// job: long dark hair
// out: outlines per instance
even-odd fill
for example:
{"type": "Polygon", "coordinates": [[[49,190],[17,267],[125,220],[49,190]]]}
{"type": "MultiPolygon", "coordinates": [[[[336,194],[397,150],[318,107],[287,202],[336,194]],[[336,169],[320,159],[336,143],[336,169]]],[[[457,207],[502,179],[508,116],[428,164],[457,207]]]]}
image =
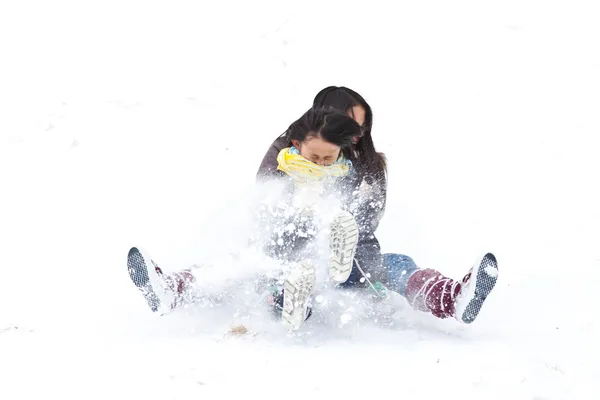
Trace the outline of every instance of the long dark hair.
{"type": "Polygon", "coordinates": [[[293,139],[301,142],[312,136],[319,137],[328,142],[340,147],[343,151],[350,148],[352,144],[352,138],[360,134],[360,127],[357,122],[346,114],[332,107],[312,107],[297,120],[293,122],[285,132],[285,136],[290,143],[293,139]]]}
{"type": "Polygon", "coordinates": [[[359,142],[350,149],[346,149],[344,153],[353,163],[360,174],[371,184],[373,179],[378,180],[384,179],[387,171],[387,165],[384,153],[376,152],[371,133],[373,122],[373,115],[371,107],[360,94],[346,87],[329,86],[321,90],[315,97],[313,103],[313,107],[331,107],[344,112],[352,114],[352,108],[359,105],[363,107],[365,111],[365,121],[361,129],[363,133],[359,142]]]}

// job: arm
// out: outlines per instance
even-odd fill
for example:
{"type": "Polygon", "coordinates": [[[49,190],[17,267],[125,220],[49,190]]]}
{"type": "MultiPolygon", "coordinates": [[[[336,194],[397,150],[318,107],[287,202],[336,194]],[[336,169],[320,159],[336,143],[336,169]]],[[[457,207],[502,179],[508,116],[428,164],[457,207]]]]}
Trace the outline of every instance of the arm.
{"type": "Polygon", "coordinates": [[[359,264],[365,273],[370,274],[371,282],[379,281],[383,283],[387,283],[387,272],[383,263],[380,245],[375,235],[375,232],[384,213],[386,204],[387,184],[384,174],[379,180],[371,179],[365,179],[361,176],[356,178],[353,182],[347,182],[346,190],[351,194],[350,199],[349,210],[355,216],[359,230],[358,244],[355,259],[359,264]],[[367,183],[369,180],[371,184],[367,183]]]}
{"type": "Polygon", "coordinates": [[[278,169],[278,163],[277,158],[281,150],[291,145],[285,137],[278,137],[270,146],[263,158],[256,175],[257,181],[261,182],[272,181],[280,182],[282,186],[276,185],[267,189],[267,195],[257,210],[256,214],[260,228],[256,232],[263,232],[262,247],[266,254],[276,259],[292,260],[312,237],[313,228],[310,220],[293,207],[294,189],[294,181],[282,171],[278,169]],[[296,229],[292,230],[286,229],[293,223],[296,229]]]}
{"type": "Polygon", "coordinates": [[[273,142],[267,151],[259,167],[257,174],[257,180],[269,179],[274,177],[278,177],[282,176],[281,171],[276,170],[278,166],[277,157],[281,150],[286,147],[289,147],[290,143],[285,137],[279,137],[273,142]]]}
{"type": "Polygon", "coordinates": [[[361,221],[367,230],[372,233],[376,231],[383,216],[384,215],[387,201],[387,180],[385,174],[383,173],[378,178],[373,179],[370,188],[366,201],[361,202],[359,209],[359,215],[361,215],[362,221],[361,221]]]}
{"type": "Polygon", "coordinates": [[[367,236],[375,233],[382,218],[385,211],[387,192],[387,183],[384,176],[377,180],[373,179],[366,179],[360,174],[353,177],[344,177],[342,190],[345,194],[345,199],[346,207],[355,217],[362,235],[367,236]]]}

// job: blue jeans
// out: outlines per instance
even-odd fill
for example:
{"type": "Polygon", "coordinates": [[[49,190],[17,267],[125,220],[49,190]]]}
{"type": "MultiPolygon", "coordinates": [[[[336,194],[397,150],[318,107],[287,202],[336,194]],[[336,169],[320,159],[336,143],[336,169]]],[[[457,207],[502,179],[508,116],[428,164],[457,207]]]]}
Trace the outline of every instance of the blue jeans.
{"type": "Polygon", "coordinates": [[[411,257],[405,255],[389,253],[387,254],[383,254],[383,262],[384,266],[387,270],[388,275],[389,289],[397,292],[403,296],[405,296],[406,285],[410,277],[418,268],[417,266],[411,257]]]}
{"type": "MultiPolygon", "coordinates": [[[[388,284],[388,288],[404,296],[405,296],[406,285],[410,277],[418,268],[417,266],[411,257],[400,254],[388,253],[383,255],[383,267],[387,270],[388,284]]],[[[342,287],[353,287],[360,279],[362,277],[355,263],[350,276],[347,281],[339,285],[342,287]]]]}

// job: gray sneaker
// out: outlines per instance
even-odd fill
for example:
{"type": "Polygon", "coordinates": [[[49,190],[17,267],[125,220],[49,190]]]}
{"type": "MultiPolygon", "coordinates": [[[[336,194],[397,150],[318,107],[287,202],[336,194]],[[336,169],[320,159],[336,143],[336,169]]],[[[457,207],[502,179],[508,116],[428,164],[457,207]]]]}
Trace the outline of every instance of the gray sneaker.
{"type": "Polygon", "coordinates": [[[304,321],[307,319],[311,310],[311,297],[316,281],[316,271],[314,265],[309,261],[303,261],[293,266],[285,281],[283,292],[283,302],[282,319],[284,324],[290,329],[294,331],[299,329],[304,321]]]}
{"type": "Polygon", "coordinates": [[[333,220],[330,228],[329,239],[330,254],[329,263],[329,276],[334,282],[341,283],[347,281],[351,273],[358,240],[358,227],[354,216],[345,211],[341,211],[333,220]]]}

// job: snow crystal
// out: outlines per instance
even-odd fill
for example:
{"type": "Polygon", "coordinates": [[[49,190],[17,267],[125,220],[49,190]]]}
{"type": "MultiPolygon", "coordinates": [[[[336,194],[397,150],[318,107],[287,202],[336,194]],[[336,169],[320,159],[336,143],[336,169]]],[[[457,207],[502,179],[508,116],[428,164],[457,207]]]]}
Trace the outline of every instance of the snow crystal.
{"type": "Polygon", "coordinates": [[[290,232],[294,232],[296,229],[296,225],[293,223],[289,223],[284,229],[286,230],[284,231],[290,232]]]}
{"type": "Polygon", "coordinates": [[[340,316],[340,323],[343,325],[347,324],[352,320],[352,316],[348,313],[345,313],[340,316]]]}

